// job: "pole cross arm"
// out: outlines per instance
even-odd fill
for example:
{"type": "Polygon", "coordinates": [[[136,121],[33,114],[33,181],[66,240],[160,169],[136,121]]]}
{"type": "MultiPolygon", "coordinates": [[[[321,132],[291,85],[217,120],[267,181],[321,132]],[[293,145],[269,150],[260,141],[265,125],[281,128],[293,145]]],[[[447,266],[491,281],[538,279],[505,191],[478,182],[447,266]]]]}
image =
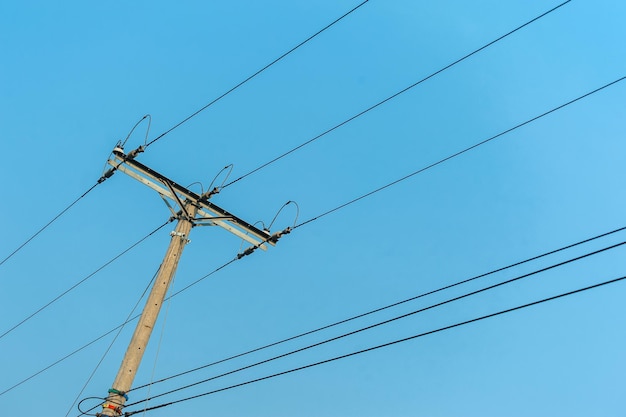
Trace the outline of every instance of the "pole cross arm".
{"type": "Polygon", "coordinates": [[[199,195],[146,166],[129,157],[118,147],[113,150],[113,156],[106,162],[113,167],[158,192],[164,199],[168,198],[177,204],[186,216],[182,202],[189,201],[198,208],[197,215],[188,220],[198,225],[215,225],[223,228],[244,240],[255,245],[260,245],[261,249],[267,250],[265,243],[276,245],[270,240],[271,234],[267,231],[259,229],[216,205],[210,202],[205,195],[199,195]]]}

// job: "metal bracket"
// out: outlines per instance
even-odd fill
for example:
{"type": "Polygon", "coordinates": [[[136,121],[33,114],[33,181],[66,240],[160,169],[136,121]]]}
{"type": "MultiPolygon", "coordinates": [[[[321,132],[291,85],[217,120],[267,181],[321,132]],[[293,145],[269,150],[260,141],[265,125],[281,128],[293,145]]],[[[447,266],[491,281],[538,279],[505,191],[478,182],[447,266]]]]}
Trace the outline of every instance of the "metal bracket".
{"type": "Polygon", "coordinates": [[[187,243],[189,243],[192,241],[188,239],[186,239],[186,235],[184,233],[172,231],[171,233],[170,231],[170,236],[173,237],[178,237],[182,239],[182,240],[186,240],[187,243]]]}
{"type": "Polygon", "coordinates": [[[242,239],[254,245],[258,245],[262,250],[267,250],[266,243],[273,246],[276,242],[270,240],[270,233],[260,229],[208,201],[207,195],[199,195],[193,192],[124,154],[123,150],[116,148],[113,152],[113,157],[106,162],[113,167],[158,192],[176,218],[179,214],[166,199],[171,200],[181,207],[183,214],[196,225],[208,225],[221,227],[242,239]],[[192,218],[184,209],[183,201],[188,201],[197,206],[198,208],[196,217],[192,218]]]}

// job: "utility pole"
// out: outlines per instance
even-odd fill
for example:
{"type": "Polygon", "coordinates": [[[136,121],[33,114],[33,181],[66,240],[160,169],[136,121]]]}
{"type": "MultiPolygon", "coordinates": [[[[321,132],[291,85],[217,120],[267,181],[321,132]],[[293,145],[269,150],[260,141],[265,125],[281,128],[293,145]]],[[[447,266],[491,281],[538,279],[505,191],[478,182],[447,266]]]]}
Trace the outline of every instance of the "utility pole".
{"type": "Polygon", "coordinates": [[[113,152],[113,156],[107,163],[113,167],[104,175],[108,178],[118,169],[153,189],[159,193],[177,220],[176,228],[171,234],[171,240],[163,261],[116,377],[106,399],[100,416],[108,416],[117,417],[122,415],[124,406],[128,398],[127,393],[131,387],[159,313],[184,248],[189,241],[188,236],[193,226],[219,226],[253,244],[244,254],[248,254],[259,248],[266,250],[266,244],[274,245],[283,234],[289,233],[289,229],[271,235],[268,231],[258,229],[208,201],[218,190],[210,190],[203,194],[199,195],[179,185],[135,160],[135,156],[144,150],[141,147],[125,155],[122,148],[116,147],[113,152]],[[178,210],[173,207],[168,200],[172,201],[178,210]]]}

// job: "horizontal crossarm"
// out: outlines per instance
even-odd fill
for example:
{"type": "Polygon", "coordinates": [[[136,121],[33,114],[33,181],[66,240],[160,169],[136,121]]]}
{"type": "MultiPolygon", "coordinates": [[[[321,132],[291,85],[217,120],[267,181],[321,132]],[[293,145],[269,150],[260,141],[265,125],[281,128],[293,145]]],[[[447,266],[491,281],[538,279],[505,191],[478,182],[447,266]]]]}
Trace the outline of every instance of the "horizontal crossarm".
{"type": "MultiPolygon", "coordinates": [[[[255,245],[266,242],[272,245],[276,244],[268,240],[270,236],[269,232],[259,229],[216,205],[208,201],[207,197],[201,196],[171,180],[163,175],[133,159],[128,158],[119,147],[113,150],[113,157],[108,160],[108,164],[156,191],[161,195],[170,199],[180,205],[180,201],[189,201],[198,207],[198,218],[191,219],[194,223],[203,224],[213,224],[221,227],[241,238],[255,245]]],[[[264,243],[261,248],[266,249],[264,243]]]]}

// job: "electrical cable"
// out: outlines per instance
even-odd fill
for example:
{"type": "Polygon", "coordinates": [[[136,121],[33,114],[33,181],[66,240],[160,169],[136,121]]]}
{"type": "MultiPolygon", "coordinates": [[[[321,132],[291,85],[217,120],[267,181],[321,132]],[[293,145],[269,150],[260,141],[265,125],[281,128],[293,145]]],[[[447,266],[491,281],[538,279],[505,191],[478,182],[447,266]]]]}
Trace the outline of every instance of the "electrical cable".
{"type": "Polygon", "coordinates": [[[215,191],[216,192],[221,189],[224,184],[225,183],[232,172],[234,165],[230,164],[226,166],[214,177],[207,190],[211,192],[215,191]],[[220,174],[229,168],[231,168],[230,169],[224,180],[223,180],[221,185],[218,187],[213,188],[213,186],[220,174]]]}
{"type": "MultiPolygon", "coordinates": [[[[104,173],[97,181],[97,182],[71,203],[31,236],[0,262],[0,266],[2,265],[16,254],[42,232],[50,226],[71,208],[88,194],[100,184],[104,182],[114,174],[118,167],[113,167],[104,173]]],[[[124,144],[138,125],[146,118],[150,118],[146,134],[146,139],[150,128],[151,119],[151,115],[146,115],[136,123],[124,141],[124,144]]],[[[134,158],[138,153],[143,152],[145,147],[140,147],[128,154],[134,158]]],[[[122,161],[123,164],[126,161],[122,161]]]]}
{"type": "Polygon", "coordinates": [[[365,114],[386,103],[406,92],[452,67],[513,34],[518,31],[555,11],[573,0],[567,0],[553,8],[534,18],[490,42],[471,52],[403,89],[351,117],[305,142],[291,149],[269,161],[252,170],[224,186],[225,188],[253,174],[317,140],[341,127],[365,114]]]}
{"type": "Polygon", "coordinates": [[[268,227],[268,231],[272,226],[283,209],[288,205],[293,203],[296,207],[296,214],[294,222],[294,228],[297,223],[297,221],[299,214],[299,209],[300,211],[298,204],[294,201],[289,200],[280,208],[270,223],[268,227]]]}
{"type": "Polygon", "coordinates": [[[129,322],[137,319],[141,315],[137,315],[128,321],[119,325],[79,348],[75,350],[40,370],[19,382],[1,392],[0,391],[0,396],[1,396],[9,392],[39,375],[76,354],[102,339],[115,331],[129,322]]]}
{"type": "MultiPolygon", "coordinates": [[[[202,369],[215,364],[221,363],[268,348],[292,340],[350,321],[354,320],[363,316],[375,313],[397,305],[405,303],[461,284],[507,269],[563,251],[624,230],[626,226],[560,248],[492,271],[427,293],[423,294],[356,316],[310,331],[239,354],[199,368],[197,370],[202,369]]],[[[138,319],[140,315],[136,316],[101,335],[47,366],[1,392],[1,396],[29,381],[46,371],[68,359],[93,344],[112,333],[129,322],[138,319]]],[[[166,299],[167,300],[183,292],[222,269],[231,264],[238,259],[233,259],[193,282],[166,299]]],[[[191,370],[174,376],[169,379],[195,371],[191,370]]],[[[145,387],[145,385],[134,388],[139,389],[145,387]]],[[[160,380],[154,384],[164,381],[160,380]]]]}
{"type": "Polygon", "coordinates": [[[193,286],[197,284],[203,280],[211,276],[217,272],[223,269],[237,260],[239,259],[237,258],[233,258],[233,259],[200,278],[171,295],[164,300],[168,300],[174,297],[187,290],[193,286]]]}
{"type": "Polygon", "coordinates": [[[283,358],[316,347],[384,325],[454,302],[481,293],[551,270],[604,252],[621,246],[626,245],[626,240],[617,244],[613,245],[546,267],[494,284],[446,300],[402,315],[398,316],[337,336],[282,354],[242,367],[190,384],[126,405],[131,406],[177,392],[186,389],[245,370],[283,358]]]}
{"type": "Polygon", "coordinates": [[[0,266],[2,265],[16,254],[28,244],[36,237],[42,232],[46,229],[89,193],[101,183],[101,181],[97,182],[60,212],[54,217],[46,224],[37,231],[0,262],[0,266]]]}
{"type": "Polygon", "coordinates": [[[172,221],[169,218],[169,220],[142,238],[114,257],[66,290],[44,305],[12,327],[0,335],[0,339],[7,335],[41,312],[48,307],[79,286],[112,263],[134,248],[172,221]]]}
{"type": "Polygon", "coordinates": [[[370,0],[365,0],[355,7],[346,13],[315,33],[268,64],[233,87],[198,110],[149,142],[147,143],[146,148],[188,121],[220,100],[240,87],[289,55],[328,29],[348,16],[367,3],[370,0]]]}
{"type": "MultiPolygon", "coordinates": [[[[110,330],[98,337],[54,362],[17,383],[1,392],[0,395],[1,396],[11,391],[21,385],[27,382],[62,362],[68,359],[76,354],[122,327],[126,324],[139,318],[141,314],[138,314],[130,319],[110,330]]],[[[239,259],[235,258],[225,264],[219,267],[175,293],[166,298],[164,302],[170,299],[193,286],[234,262],[234,261],[239,259]]]]}
{"type": "Polygon", "coordinates": [[[143,120],[147,118],[148,120],[148,127],[147,125],[144,141],[144,148],[145,148],[150,129],[152,119],[150,114],[146,114],[136,123],[123,141],[119,142],[119,147],[124,148],[126,143],[136,128],[143,120]]]}
{"type": "Polygon", "coordinates": [[[330,214],[365,198],[370,196],[428,170],[470,151],[535,121],[605,89],[618,83],[626,79],[626,75],[611,82],[556,107],[541,114],[516,125],[491,137],[466,148],[426,166],[403,177],[349,201],[308,220],[296,225],[293,229],[303,226],[320,218],[330,214]]]}
{"type": "MultiPolygon", "coordinates": [[[[275,342],[241,353],[167,377],[152,382],[153,385],[163,382],[219,364],[227,362],[250,354],[313,334],[342,324],[398,306],[443,291],[513,268],[584,244],[626,230],[626,226],[589,238],[585,239],[533,257],[502,267],[492,270],[488,272],[441,287],[437,289],[425,292],[412,297],[365,312],[306,332],[275,342]]],[[[138,390],[146,387],[149,384],[144,384],[131,389],[131,391],[138,390]]]]}
{"type": "MultiPolygon", "coordinates": [[[[87,415],[91,416],[91,414],[87,414],[91,411],[94,410],[102,405],[103,405],[106,400],[100,397],[87,397],[85,398],[84,398],[79,402],[77,406],[78,410],[80,413],[78,417],[82,417],[83,415],[87,415]],[[82,411],[81,407],[84,402],[90,400],[98,400],[99,404],[86,411],[82,411]]],[[[95,413],[94,416],[96,416],[95,413]]]]}
{"type": "Polygon", "coordinates": [[[457,323],[389,342],[317,362],[251,380],[219,389],[199,394],[166,403],[161,404],[137,411],[124,412],[124,416],[129,417],[140,412],[146,412],[191,400],[243,386],[306,369],[383,348],[423,337],[429,335],[460,327],[469,324],[516,311],[569,296],[616,283],[625,280],[626,276],[604,281],[599,283],[535,301],[468,320],[457,323]]]}
{"type": "Polygon", "coordinates": [[[112,340],[99,361],[87,379],[85,383],[69,408],[65,416],[66,417],[70,414],[74,406],[99,368],[111,349],[124,328],[124,324],[128,322],[131,317],[150,288],[156,277],[161,267],[161,265],[157,269],[139,298],[134,306],[129,313],[123,325],[119,329],[117,333],[112,340]]]}

